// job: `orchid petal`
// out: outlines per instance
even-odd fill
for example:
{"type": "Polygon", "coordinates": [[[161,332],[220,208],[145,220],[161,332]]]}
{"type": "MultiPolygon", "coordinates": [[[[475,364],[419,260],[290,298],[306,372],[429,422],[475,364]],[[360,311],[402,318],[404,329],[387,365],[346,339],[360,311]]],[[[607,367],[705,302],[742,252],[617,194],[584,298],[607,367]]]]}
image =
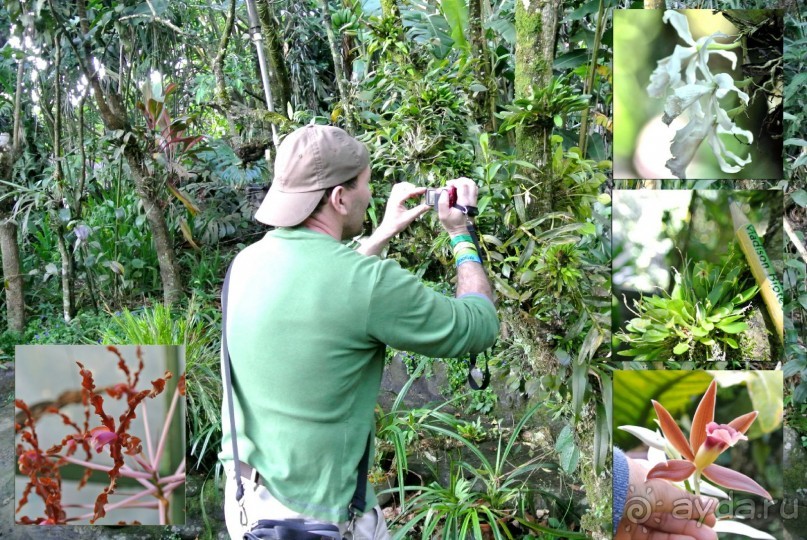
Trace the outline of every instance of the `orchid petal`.
{"type": "Polygon", "coordinates": [[[655,448],[663,451],[666,446],[666,442],[663,437],[656,432],[639,426],[629,426],[619,426],[618,429],[625,431],[633,435],[645,444],[652,448],[655,448]]]}
{"type": "Polygon", "coordinates": [[[708,67],[709,54],[708,47],[709,43],[714,39],[715,35],[711,35],[699,39],[696,46],[698,53],[698,60],[697,67],[708,81],[714,81],[714,77],[708,67]]]}
{"type": "Polygon", "coordinates": [[[728,60],[732,62],[732,70],[736,69],[737,61],[737,55],[730,51],[714,50],[709,52],[709,54],[715,54],[723,57],[728,60]]]}
{"type": "Polygon", "coordinates": [[[683,128],[677,131],[673,139],[671,147],[671,151],[673,158],[667,161],[665,165],[677,178],[686,179],[686,168],[691,162],[699,146],[710,132],[713,131],[712,120],[706,117],[702,118],[691,118],[688,124],[683,128]]]}
{"type": "Polygon", "coordinates": [[[753,423],[758,415],[758,411],[753,411],[751,412],[736,418],[729,423],[728,425],[732,427],[741,433],[745,434],[750,427],[753,423]]]}
{"type": "Polygon", "coordinates": [[[695,45],[695,42],[690,31],[687,17],[685,15],[673,10],[666,10],[663,15],[662,19],[664,23],[672,24],[680,37],[690,45],[695,45]]]}
{"type": "Polygon", "coordinates": [[[663,96],[666,90],[670,85],[673,78],[677,75],[680,80],[680,75],[673,70],[668,68],[671,57],[668,57],[659,61],[656,68],[650,76],[650,82],[646,88],[649,97],[658,98],[663,96]]]}
{"type": "Polygon", "coordinates": [[[670,460],[656,465],[647,473],[646,480],[657,479],[663,479],[677,482],[682,481],[688,478],[696,471],[696,467],[692,462],[684,460],[670,460]]]}
{"type": "Polygon", "coordinates": [[[707,425],[714,421],[714,417],[716,394],[716,380],[712,381],[700,402],[693,417],[690,435],[690,443],[693,453],[697,454],[700,447],[707,438],[707,425]]]}
{"type": "Polygon", "coordinates": [[[668,125],[686,109],[703,96],[712,93],[714,89],[714,85],[694,84],[687,84],[676,89],[673,95],[669,96],[665,104],[665,113],[663,118],[663,122],[668,125]]]}
{"type": "Polygon", "coordinates": [[[715,132],[709,133],[709,143],[718,161],[720,167],[723,172],[730,173],[736,173],[740,171],[744,165],[746,165],[752,161],[750,153],[749,153],[747,158],[743,159],[727,149],[715,132]],[[726,161],[726,157],[732,158],[736,165],[731,165],[726,161]]]}
{"type": "Polygon", "coordinates": [[[707,482],[702,479],[700,485],[700,490],[701,494],[714,497],[726,499],[730,499],[729,495],[725,492],[707,482]]]}
{"type": "Polygon", "coordinates": [[[738,127],[728,116],[728,115],[722,108],[718,107],[716,112],[718,123],[717,133],[722,134],[727,134],[743,136],[748,144],[752,143],[754,139],[751,132],[738,127]]]}
{"type": "Polygon", "coordinates": [[[734,470],[714,464],[705,468],[702,474],[707,478],[718,485],[732,489],[743,491],[759,495],[769,500],[773,500],[770,494],[761,486],[748,476],[734,470]]]}
{"type": "Polygon", "coordinates": [[[723,73],[713,76],[719,88],[715,91],[715,96],[719,99],[721,99],[727,95],[730,91],[734,91],[745,104],[748,104],[750,98],[748,94],[742,91],[734,84],[734,80],[730,75],[723,73]]]}
{"type": "Polygon", "coordinates": [[[680,72],[683,61],[695,55],[696,51],[694,47],[685,48],[687,47],[676,46],[672,55],[659,61],[655,70],[651,75],[650,82],[646,89],[648,93],[651,97],[658,98],[663,96],[668,87],[677,88],[681,83],[681,76],[680,72]]]}
{"type": "Polygon", "coordinates": [[[662,432],[669,443],[685,458],[690,461],[694,461],[694,454],[683,433],[668,411],[659,403],[654,400],[651,400],[657,414],[662,432]]]}
{"type": "MultiPolygon", "coordinates": [[[[719,51],[710,51],[708,48],[711,42],[716,38],[728,38],[728,35],[721,33],[714,33],[714,34],[700,38],[695,45],[698,52],[698,67],[708,81],[713,81],[714,77],[709,69],[708,64],[710,56],[718,52],[719,51]]],[[[736,66],[736,56],[732,64],[736,66]]]]}
{"type": "Polygon", "coordinates": [[[732,533],[760,540],[775,540],[775,537],[767,533],[758,530],[737,521],[726,519],[718,519],[713,528],[714,532],[732,533]]]}

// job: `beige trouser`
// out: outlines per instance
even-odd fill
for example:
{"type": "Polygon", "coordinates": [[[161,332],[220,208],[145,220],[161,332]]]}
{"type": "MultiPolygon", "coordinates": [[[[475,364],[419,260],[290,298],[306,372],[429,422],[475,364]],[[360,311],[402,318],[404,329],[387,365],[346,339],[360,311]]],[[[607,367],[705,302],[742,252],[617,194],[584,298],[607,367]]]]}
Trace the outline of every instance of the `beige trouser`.
{"type": "MultiPolygon", "coordinates": [[[[253,523],[261,519],[313,519],[286,507],[273,497],[263,485],[257,485],[248,479],[242,478],[244,489],[244,508],[246,512],[247,522],[246,526],[241,525],[241,509],[235,499],[236,485],[234,469],[231,463],[225,468],[227,478],[225,488],[225,519],[228,532],[232,540],[242,540],[244,533],[250,529],[253,523]]],[[[353,540],[389,540],[390,538],[381,508],[377,506],[356,519],[353,527],[352,536],[353,540]]],[[[339,528],[342,535],[351,538],[348,532],[349,522],[335,523],[339,528]]]]}

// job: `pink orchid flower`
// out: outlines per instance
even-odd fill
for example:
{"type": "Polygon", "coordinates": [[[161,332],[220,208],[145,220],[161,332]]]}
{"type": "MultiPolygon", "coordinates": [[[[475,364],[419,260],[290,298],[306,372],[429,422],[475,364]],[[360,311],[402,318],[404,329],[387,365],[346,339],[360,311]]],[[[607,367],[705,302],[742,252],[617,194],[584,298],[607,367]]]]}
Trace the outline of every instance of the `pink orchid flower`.
{"type": "Polygon", "coordinates": [[[700,402],[693,418],[689,442],[670,414],[659,402],[652,401],[658,417],[661,429],[667,440],[681,455],[684,459],[673,459],[656,465],[647,473],[647,479],[659,478],[674,481],[683,481],[694,474],[696,495],[700,490],[699,484],[701,475],[723,487],[752,493],[773,500],[770,494],[750,477],[731,469],[714,464],[714,462],[721,453],[741,440],[747,440],[745,434],[756,418],[759,412],[755,411],[736,418],[727,424],[717,424],[714,420],[716,389],[716,381],[713,380],[700,402]]]}
{"type": "Polygon", "coordinates": [[[91,441],[95,448],[96,452],[100,453],[101,449],[107,444],[114,442],[117,438],[117,434],[105,426],[100,426],[90,430],[91,436],[91,441]]]}

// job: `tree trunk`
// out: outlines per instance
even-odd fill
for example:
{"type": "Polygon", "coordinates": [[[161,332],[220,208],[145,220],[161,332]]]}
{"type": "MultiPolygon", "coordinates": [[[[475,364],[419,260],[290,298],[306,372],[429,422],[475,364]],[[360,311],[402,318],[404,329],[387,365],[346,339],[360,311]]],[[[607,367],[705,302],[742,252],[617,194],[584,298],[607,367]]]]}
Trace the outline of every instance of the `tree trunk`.
{"type": "MultiPolygon", "coordinates": [[[[25,325],[24,283],[19,253],[19,247],[17,235],[17,223],[12,219],[11,212],[13,201],[9,200],[0,204],[0,254],[3,266],[3,282],[6,300],[6,312],[8,327],[12,332],[23,333],[25,325]]],[[[24,59],[20,59],[17,72],[13,116],[13,128],[11,149],[6,152],[0,152],[0,179],[11,181],[14,165],[19,157],[22,148],[21,117],[21,107],[22,87],[24,68],[24,59]]]]}
{"type": "Polygon", "coordinates": [[[270,72],[270,80],[273,84],[273,95],[279,104],[277,111],[288,118],[288,105],[292,100],[292,87],[283,49],[284,38],[280,33],[280,26],[277,22],[269,0],[258,0],[258,12],[261,24],[261,28],[265,43],[270,72]]]}
{"type": "MultiPolygon", "coordinates": [[[[179,267],[170,233],[161,204],[164,200],[161,193],[164,189],[148,172],[144,164],[145,153],[132,136],[126,144],[124,154],[128,162],[138,195],[143,205],[151,231],[158,259],[165,303],[171,304],[179,300],[183,294],[179,267]]],[[[122,129],[126,132],[132,132],[127,112],[117,91],[109,86],[106,91],[99,81],[97,70],[91,67],[92,52],[88,40],[83,40],[84,45],[82,50],[75,48],[82,71],[89,81],[105,127],[110,130],[122,129]]],[[[77,0],[76,4],[80,30],[85,36],[90,34],[86,10],[86,0],[77,0]]],[[[66,26],[62,25],[64,30],[70,35],[66,26]]]]}
{"type": "MultiPolygon", "coordinates": [[[[518,0],[516,4],[515,14],[516,22],[515,99],[530,98],[532,86],[540,87],[545,86],[551,81],[556,39],[556,32],[560,7],[560,0],[518,0]]],[[[523,168],[520,172],[533,182],[532,196],[524,202],[529,211],[527,219],[544,214],[552,210],[554,195],[557,191],[551,170],[549,157],[551,153],[550,142],[552,126],[523,125],[516,128],[516,154],[519,159],[532,163],[539,167],[540,172],[529,168],[523,168]]]]}
{"type": "MultiPolygon", "coordinates": [[[[55,44],[55,87],[53,123],[54,184],[56,191],[53,195],[54,203],[69,212],[71,211],[69,206],[65,207],[62,202],[66,197],[68,192],[64,180],[62,164],[61,139],[61,126],[62,122],[60,74],[61,68],[61,48],[57,37],[55,44]]],[[[61,278],[64,321],[69,323],[74,318],[74,267],[72,255],[65,240],[65,228],[58,211],[54,210],[51,214],[51,227],[56,236],[61,260],[61,278]]]]}
{"type": "Polygon", "coordinates": [[[334,32],[328,4],[327,0],[318,0],[321,11],[330,49],[341,102],[342,114],[345,120],[345,130],[352,135],[356,132],[353,124],[352,111],[349,103],[348,82],[345,76],[345,72],[342,61],[342,56],[339,50],[339,46],[334,32]]]}
{"type": "Polygon", "coordinates": [[[2,253],[3,271],[3,280],[5,292],[8,328],[13,332],[22,333],[25,327],[25,319],[24,286],[20,260],[17,236],[17,226],[16,222],[4,216],[0,222],[0,253],[2,253]]]}
{"type": "Polygon", "coordinates": [[[61,276],[63,311],[63,315],[64,321],[69,323],[73,318],[75,314],[74,271],[74,267],[73,258],[64,236],[65,231],[57,212],[51,212],[52,228],[57,238],[57,242],[61,260],[61,276]]]}
{"type": "Polygon", "coordinates": [[[124,153],[126,157],[139,197],[143,204],[144,211],[151,230],[159,265],[165,304],[173,304],[182,298],[182,288],[178,262],[176,258],[173,241],[168,226],[162,206],[164,202],[144,164],[144,155],[140,147],[135,144],[126,145],[124,153]]]}
{"type": "Polygon", "coordinates": [[[492,68],[490,56],[482,23],[483,18],[482,3],[488,0],[469,0],[469,18],[468,22],[472,56],[475,68],[476,77],[480,83],[486,87],[486,91],[480,93],[475,103],[475,115],[477,122],[483,125],[484,131],[495,132],[497,128],[495,115],[496,111],[496,99],[498,91],[497,81],[491,76],[492,68]]]}
{"type": "Polygon", "coordinates": [[[219,44],[217,55],[212,64],[212,69],[216,82],[216,98],[224,113],[228,126],[230,135],[234,137],[237,136],[237,130],[234,122],[230,114],[231,101],[226,86],[226,82],[223,70],[223,64],[231,34],[234,26],[235,14],[235,0],[230,0],[230,3],[225,25],[219,44]]]}

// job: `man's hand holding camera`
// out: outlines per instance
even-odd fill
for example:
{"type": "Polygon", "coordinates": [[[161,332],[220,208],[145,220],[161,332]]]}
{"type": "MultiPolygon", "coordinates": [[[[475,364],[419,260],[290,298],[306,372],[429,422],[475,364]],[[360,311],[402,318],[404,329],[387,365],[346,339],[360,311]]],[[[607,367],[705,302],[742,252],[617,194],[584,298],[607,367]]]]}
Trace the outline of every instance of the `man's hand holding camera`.
{"type": "MultiPolygon", "coordinates": [[[[449,234],[452,237],[462,234],[467,234],[467,215],[457,208],[449,205],[449,189],[444,189],[440,195],[438,203],[438,217],[442,225],[449,234]]],[[[454,188],[456,191],[456,204],[466,208],[471,207],[476,207],[478,194],[478,188],[473,180],[462,177],[447,182],[447,188],[454,188]]]]}
{"type": "Polygon", "coordinates": [[[367,255],[380,255],[390,239],[404,230],[414,221],[432,209],[432,205],[424,196],[429,191],[429,195],[438,196],[438,217],[443,227],[452,237],[461,234],[467,234],[467,216],[461,210],[449,206],[449,188],[456,189],[456,204],[465,207],[476,207],[478,188],[472,179],[464,178],[447,181],[445,188],[431,190],[406,182],[397,183],[392,187],[383,219],[374,233],[370,236],[362,239],[359,251],[367,255]],[[406,202],[421,198],[420,204],[409,208],[406,202]]]}

